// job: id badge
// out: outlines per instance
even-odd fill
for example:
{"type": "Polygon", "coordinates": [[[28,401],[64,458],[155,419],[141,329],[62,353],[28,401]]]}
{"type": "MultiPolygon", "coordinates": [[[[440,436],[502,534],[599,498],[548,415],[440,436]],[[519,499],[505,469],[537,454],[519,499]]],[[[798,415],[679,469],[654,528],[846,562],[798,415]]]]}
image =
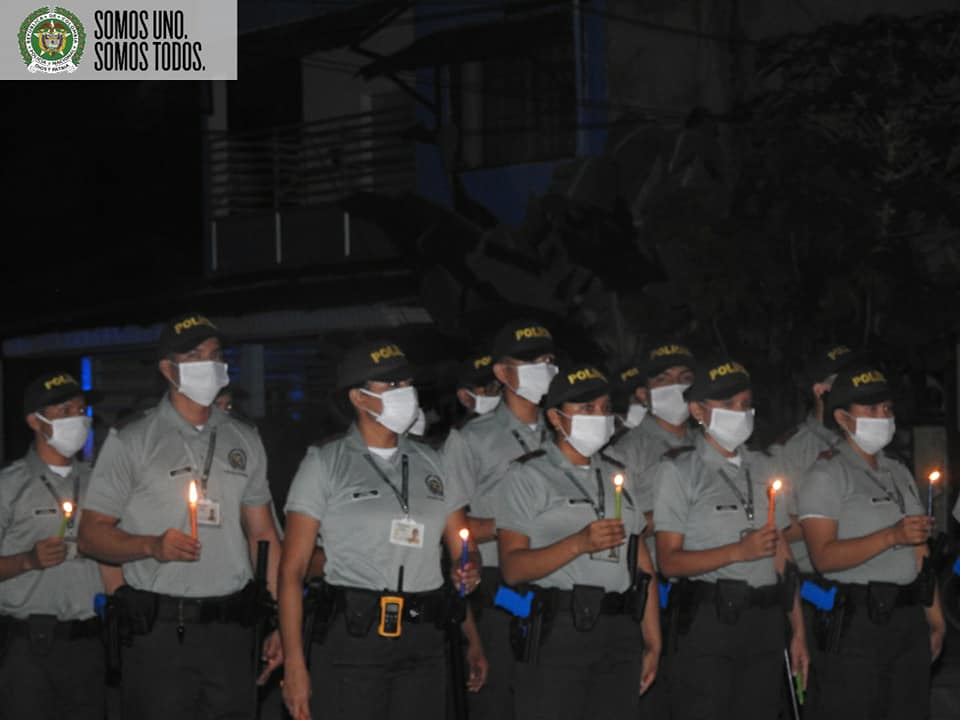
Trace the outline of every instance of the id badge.
{"type": "Polygon", "coordinates": [[[390,532],[390,542],[397,545],[421,549],[423,546],[423,538],[425,529],[425,525],[410,518],[397,518],[392,521],[390,532]]]}
{"type": "Polygon", "coordinates": [[[198,525],[217,527],[221,526],[221,512],[220,503],[206,498],[201,498],[197,504],[197,519],[198,525]]]}
{"type": "Polygon", "coordinates": [[[75,560],[78,556],[77,543],[75,538],[65,538],[66,555],[65,562],[75,560]]]}
{"type": "Polygon", "coordinates": [[[620,548],[617,546],[607,550],[599,551],[601,552],[591,553],[589,556],[591,560],[615,563],[619,562],[620,556],[619,552],[620,548]]]}

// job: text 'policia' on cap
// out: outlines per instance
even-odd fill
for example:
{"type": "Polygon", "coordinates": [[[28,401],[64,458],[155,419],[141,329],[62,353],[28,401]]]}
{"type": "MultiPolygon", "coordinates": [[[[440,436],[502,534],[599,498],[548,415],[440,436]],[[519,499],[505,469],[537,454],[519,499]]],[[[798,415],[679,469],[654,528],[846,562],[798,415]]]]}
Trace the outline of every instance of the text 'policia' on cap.
{"type": "Polygon", "coordinates": [[[338,366],[337,379],[337,389],[345,389],[355,387],[369,381],[399,381],[412,378],[412,369],[404,352],[397,344],[387,340],[366,341],[355,346],[345,353],[338,366]]]}
{"type": "Polygon", "coordinates": [[[680,343],[671,341],[654,344],[645,354],[643,368],[646,378],[651,378],[672,367],[682,366],[693,369],[695,365],[695,357],[688,347],[680,343]]]}
{"type": "Polygon", "coordinates": [[[751,383],[750,374],[741,363],[729,357],[720,356],[707,360],[696,367],[694,384],[685,392],[685,398],[689,401],[700,401],[710,399],[720,400],[729,398],[741,392],[751,389],[751,383]]]}
{"type": "Polygon", "coordinates": [[[827,397],[827,408],[830,415],[835,409],[848,407],[852,404],[872,405],[892,399],[892,392],[886,377],[882,371],[873,365],[859,363],[843,369],[838,374],[827,397]]]}
{"type": "Polygon", "coordinates": [[[493,372],[493,355],[485,354],[470,357],[462,363],[458,371],[457,379],[458,387],[474,387],[485,386],[495,379],[493,372]]]}
{"type": "Polygon", "coordinates": [[[573,365],[566,368],[561,369],[551,382],[546,397],[545,404],[546,408],[556,407],[568,402],[575,403],[589,401],[610,393],[610,386],[606,377],[595,367],[588,365],[573,365]]]}
{"type": "Polygon", "coordinates": [[[549,330],[540,322],[533,320],[521,320],[508,323],[498,333],[494,341],[492,354],[495,361],[499,361],[506,357],[511,357],[522,360],[532,360],[541,355],[554,352],[553,337],[549,330]]]}
{"type": "Polygon", "coordinates": [[[821,382],[836,374],[845,367],[856,361],[856,354],[846,345],[832,343],[820,347],[815,351],[806,364],[806,381],[813,383],[821,382]]]}
{"type": "Polygon", "coordinates": [[[216,338],[222,342],[223,336],[219,328],[207,317],[198,313],[189,313],[173,317],[162,329],[158,343],[158,356],[165,357],[174,353],[183,353],[188,352],[209,338],[216,338]]]}
{"type": "Polygon", "coordinates": [[[80,384],[71,374],[64,372],[56,372],[46,374],[34,380],[24,390],[24,413],[29,414],[51,405],[56,405],[78,396],[86,396],[80,384]]]}

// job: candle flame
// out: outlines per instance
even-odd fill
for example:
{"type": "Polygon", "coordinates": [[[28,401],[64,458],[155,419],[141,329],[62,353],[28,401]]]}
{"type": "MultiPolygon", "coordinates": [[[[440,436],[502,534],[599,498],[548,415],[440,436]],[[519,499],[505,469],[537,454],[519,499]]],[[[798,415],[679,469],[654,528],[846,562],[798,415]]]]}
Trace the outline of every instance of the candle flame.
{"type": "Polygon", "coordinates": [[[779,479],[775,479],[777,480],[774,480],[771,486],[773,492],[778,492],[782,487],[782,481],[779,479]]]}
{"type": "Polygon", "coordinates": [[[62,504],[63,511],[66,516],[70,516],[73,511],[73,504],[69,501],[64,501],[62,504]]]}
{"type": "Polygon", "coordinates": [[[189,487],[189,504],[193,505],[197,504],[198,500],[198,494],[196,482],[191,480],[189,487]]]}
{"type": "Polygon", "coordinates": [[[928,479],[930,483],[934,483],[941,478],[941,474],[939,470],[934,470],[928,475],[928,479]]]}
{"type": "Polygon", "coordinates": [[[614,476],[613,481],[617,488],[621,488],[624,482],[624,478],[622,474],[619,473],[614,476]]]}
{"type": "Polygon", "coordinates": [[[466,541],[469,537],[469,530],[466,528],[464,528],[459,531],[459,535],[462,540],[466,541]]]}

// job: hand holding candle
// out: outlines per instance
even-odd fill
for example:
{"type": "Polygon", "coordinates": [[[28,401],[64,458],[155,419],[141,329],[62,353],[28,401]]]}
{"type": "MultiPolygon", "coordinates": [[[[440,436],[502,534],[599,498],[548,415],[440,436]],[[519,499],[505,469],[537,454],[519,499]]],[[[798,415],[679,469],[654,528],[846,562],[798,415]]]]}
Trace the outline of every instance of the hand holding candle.
{"type": "MultiPolygon", "coordinates": [[[[466,527],[459,531],[459,535],[461,539],[461,548],[460,563],[461,577],[462,579],[465,571],[468,555],[468,547],[469,531],[466,527]]],[[[461,598],[465,596],[466,592],[466,587],[465,580],[461,579],[459,592],[461,598]]]]}
{"type": "Polygon", "coordinates": [[[198,494],[196,482],[192,479],[189,486],[189,509],[191,532],[192,539],[198,539],[198,523],[197,514],[198,494]]]}
{"type": "Polygon", "coordinates": [[[934,470],[928,474],[928,487],[927,510],[927,516],[933,516],[933,504],[934,488],[937,481],[941,478],[941,474],[939,470],[934,470]]]}
{"type": "Polygon", "coordinates": [[[767,523],[770,527],[774,527],[775,523],[775,516],[776,494],[782,487],[782,482],[778,477],[770,483],[768,491],[768,519],[767,523]]]}
{"type": "Polygon", "coordinates": [[[624,476],[618,472],[614,477],[613,480],[615,487],[615,519],[622,520],[622,495],[624,480],[624,476]]]}
{"type": "Polygon", "coordinates": [[[68,500],[62,503],[63,516],[58,533],[58,538],[63,539],[74,510],[72,502],[68,500]]]}

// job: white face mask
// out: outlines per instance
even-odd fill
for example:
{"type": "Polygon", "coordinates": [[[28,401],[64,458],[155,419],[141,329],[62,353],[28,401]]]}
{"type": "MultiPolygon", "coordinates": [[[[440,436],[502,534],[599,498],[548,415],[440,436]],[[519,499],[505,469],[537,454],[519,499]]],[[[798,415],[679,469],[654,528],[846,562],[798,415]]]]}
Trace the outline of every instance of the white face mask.
{"type": "Polygon", "coordinates": [[[632,403],[623,421],[623,423],[626,427],[631,428],[637,427],[643,420],[647,413],[647,407],[640,403],[632,403]]]}
{"type": "Polygon", "coordinates": [[[226,363],[215,361],[195,361],[178,364],[180,384],[178,390],[184,395],[201,406],[208,407],[212,404],[220,390],[229,383],[228,368],[226,363]]]}
{"type": "Polygon", "coordinates": [[[516,394],[537,405],[547,392],[551,381],[558,371],[558,367],[550,363],[538,363],[536,364],[526,364],[517,366],[518,380],[518,385],[515,390],[516,394]]]}
{"type": "Polygon", "coordinates": [[[85,445],[88,438],[91,425],[91,418],[85,415],[49,420],[39,413],[35,413],[35,416],[52,427],[52,435],[46,439],[47,444],[64,457],[69,458],[76,454],[85,445]]]}
{"type": "Polygon", "coordinates": [[[571,420],[571,429],[566,438],[572,447],[581,455],[588,458],[592,456],[608,443],[614,432],[614,417],[610,415],[585,415],[578,414],[569,416],[571,420]]]}
{"type": "Polygon", "coordinates": [[[418,407],[418,411],[413,423],[407,432],[412,435],[422,437],[425,433],[427,425],[425,414],[422,407],[418,407]]]}
{"type": "Polygon", "coordinates": [[[412,385],[393,389],[377,394],[361,388],[362,393],[381,399],[382,405],[382,412],[378,414],[368,410],[367,412],[371,415],[382,425],[393,432],[401,434],[407,431],[415,421],[419,409],[416,389],[412,385]]]}
{"type": "Polygon", "coordinates": [[[888,445],[893,439],[895,432],[895,421],[894,417],[886,418],[878,418],[856,417],[855,433],[851,436],[855,443],[869,455],[874,455],[888,445]]]}
{"type": "Polygon", "coordinates": [[[651,413],[672,425],[679,426],[689,418],[689,409],[688,404],[683,397],[683,392],[691,386],[687,384],[674,384],[666,386],[654,388],[650,391],[651,407],[651,413]]]}
{"type": "Polygon", "coordinates": [[[501,399],[501,395],[488,396],[478,395],[468,390],[466,391],[474,400],[474,407],[473,412],[479,415],[484,415],[493,411],[499,404],[501,399]]]}
{"type": "Polygon", "coordinates": [[[733,452],[751,436],[754,426],[755,409],[751,409],[747,411],[733,411],[720,408],[713,408],[711,412],[711,419],[707,431],[716,442],[727,451],[733,452]]]}

